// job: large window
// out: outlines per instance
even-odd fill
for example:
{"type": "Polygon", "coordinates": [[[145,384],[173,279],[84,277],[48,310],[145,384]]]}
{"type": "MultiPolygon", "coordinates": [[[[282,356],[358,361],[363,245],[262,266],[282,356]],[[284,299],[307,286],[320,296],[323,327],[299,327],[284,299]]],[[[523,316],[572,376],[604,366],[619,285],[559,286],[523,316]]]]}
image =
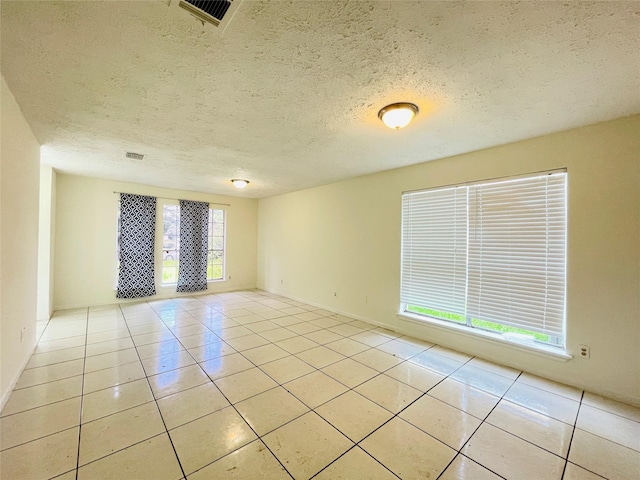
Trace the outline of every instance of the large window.
{"type": "Polygon", "coordinates": [[[540,343],[563,347],[565,334],[566,194],[566,172],[553,173],[413,192],[403,194],[401,300],[405,311],[457,323],[472,329],[480,329],[502,334],[505,338],[519,342],[540,343]]]}
{"type": "MultiPolygon", "coordinates": [[[[180,242],[180,206],[175,204],[165,204],[163,210],[162,265],[162,285],[176,284],[178,277],[180,242]]],[[[225,210],[210,208],[208,224],[208,246],[207,281],[222,280],[224,276],[225,221],[225,210]]]]}
{"type": "Polygon", "coordinates": [[[225,238],[225,211],[218,209],[209,209],[208,238],[208,253],[207,280],[218,280],[224,278],[224,260],[225,238]]]}
{"type": "Polygon", "coordinates": [[[179,205],[165,204],[163,208],[163,225],[162,248],[162,284],[177,284],[179,255],[180,209],[179,205]]]}
{"type": "Polygon", "coordinates": [[[116,265],[114,281],[114,289],[117,290],[118,283],[119,277],[120,266],[121,234],[120,218],[121,216],[121,204],[122,203],[118,202],[118,206],[116,214],[116,265]]]}

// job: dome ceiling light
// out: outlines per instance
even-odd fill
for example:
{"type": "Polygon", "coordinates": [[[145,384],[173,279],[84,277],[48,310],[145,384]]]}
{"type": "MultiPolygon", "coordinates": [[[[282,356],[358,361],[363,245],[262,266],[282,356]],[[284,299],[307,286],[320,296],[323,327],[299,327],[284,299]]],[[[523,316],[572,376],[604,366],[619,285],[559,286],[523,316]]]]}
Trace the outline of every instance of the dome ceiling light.
{"type": "Polygon", "coordinates": [[[239,189],[243,189],[244,188],[250,183],[248,180],[242,179],[232,179],[231,181],[234,186],[239,189]]]}
{"type": "Polygon", "coordinates": [[[390,128],[398,130],[408,125],[418,112],[419,110],[418,106],[412,103],[401,102],[388,105],[384,107],[378,112],[378,116],[382,121],[386,125],[390,128]]]}

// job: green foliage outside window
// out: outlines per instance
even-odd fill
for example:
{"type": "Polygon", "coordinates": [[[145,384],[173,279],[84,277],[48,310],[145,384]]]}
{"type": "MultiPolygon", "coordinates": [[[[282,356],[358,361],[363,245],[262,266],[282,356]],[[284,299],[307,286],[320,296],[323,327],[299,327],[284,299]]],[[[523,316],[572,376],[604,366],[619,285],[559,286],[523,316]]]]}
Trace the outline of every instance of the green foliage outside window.
{"type": "MultiPolygon", "coordinates": [[[[498,333],[514,333],[521,334],[533,337],[537,341],[549,343],[549,335],[542,334],[519,328],[503,325],[489,321],[473,318],[471,320],[471,326],[485,330],[492,331],[498,333]]],[[[407,305],[407,311],[436,318],[466,325],[466,318],[463,314],[458,314],[421,307],[413,305],[407,305]]]]}

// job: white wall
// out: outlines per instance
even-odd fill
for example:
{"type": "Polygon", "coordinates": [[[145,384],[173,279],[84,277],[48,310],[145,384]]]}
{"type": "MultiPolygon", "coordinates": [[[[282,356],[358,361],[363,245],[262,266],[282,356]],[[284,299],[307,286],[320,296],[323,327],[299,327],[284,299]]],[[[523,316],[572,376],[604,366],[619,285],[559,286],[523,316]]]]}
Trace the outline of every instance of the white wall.
{"type": "Polygon", "coordinates": [[[259,204],[258,287],[291,296],[388,326],[449,347],[631,403],[640,403],[640,115],[538,138],[262,200],[259,204]],[[416,325],[399,318],[401,193],[405,191],[554,169],[565,167],[568,171],[567,350],[576,355],[578,343],[591,346],[591,358],[563,362],[425,325],[416,325]]]}
{"type": "MultiPolygon", "coordinates": [[[[158,196],[157,210],[161,213],[163,197],[231,204],[227,209],[226,242],[226,281],[209,283],[209,292],[219,292],[256,287],[257,200],[175,190],[69,175],[58,172],[56,182],[55,256],[54,263],[54,310],[114,303],[119,301],[115,296],[116,252],[116,221],[119,195],[113,191],[158,196]]],[[[176,297],[175,287],[160,287],[160,275],[156,275],[157,295],[148,299],[176,297]]],[[[161,245],[159,240],[156,245],[156,259],[159,266],[161,257],[161,245]]],[[[158,230],[161,226],[162,218],[160,214],[156,222],[158,230]]]]}
{"type": "Polygon", "coordinates": [[[56,184],[56,171],[50,166],[40,166],[39,223],[38,260],[37,312],[37,321],[47,321],[53,313],[53,262],[55,239],[55,206],[56,184]]]}
{"type": "Polygon", "coordinates": [[[40,147],[3,77],[1,82],[0,199],[0,408],[4,404],[35,346],[36,337],[36,306],[38,235],[38,205],[40,147]]]}

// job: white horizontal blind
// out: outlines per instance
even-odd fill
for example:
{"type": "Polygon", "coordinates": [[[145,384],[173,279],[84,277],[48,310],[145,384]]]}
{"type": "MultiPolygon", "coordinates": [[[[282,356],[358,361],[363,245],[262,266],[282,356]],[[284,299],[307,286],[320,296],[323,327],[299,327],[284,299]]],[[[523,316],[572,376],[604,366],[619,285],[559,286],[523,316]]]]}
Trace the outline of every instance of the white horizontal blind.
{"type": "Polygon", "coordinates": [[[406,304],[424,307],[435,310],[461,314],[465,312],[467,220],[467,190],[465,186],[403,194],[403,203],[401,290],[401,301],[406,304]]]}
{"type": "Polygon", "coordinates": [[[563,338],[565,301],[566,218],[566,173],[555,173],[520,179],[473,185],[469,186],[468,296],[467,303],[467,316],[563,338]]]}

